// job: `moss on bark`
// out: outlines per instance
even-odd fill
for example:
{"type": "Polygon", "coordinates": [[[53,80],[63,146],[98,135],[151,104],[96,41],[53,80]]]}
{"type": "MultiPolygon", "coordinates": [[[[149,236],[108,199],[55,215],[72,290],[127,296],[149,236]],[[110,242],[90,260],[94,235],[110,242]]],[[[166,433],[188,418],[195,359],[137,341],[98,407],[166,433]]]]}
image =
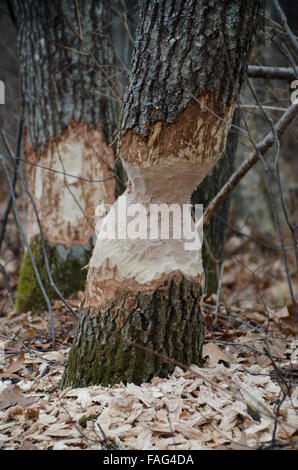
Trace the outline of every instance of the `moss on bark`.
{"type": "Polygon", "coordinates": [[[149,381],[155,376],[166,377],[173,371],[175,364],[151,353],[151,351],[162,354],[188,365],[195,364],[202,365],[202,351],[204,324],[200,307],[201,289],[199,285],[184,277],[180,280],[168,279],[152,292],[142,292],[122,291],[120,296],[114,296],[123,299],[120,303],[114,299],[106,310],[98,309],[93,307],[81,312],[76,334],[62,381],[61,387],[82,387],[98,384],[106,386],[122,382],[126,383],[131,382],[138,384],[149,381]],[[128,299],[131,306],[132,298],[134,307],[127,309],[128,299]],[[149,349],[143,350],[142,345],[149,349]]]}
{"type": "MultiPolygon", "coordinates": [[[[53,245],[48,242],[45,242],[49,265],[54,282],[64,297],[67,297],[73,293],[84,289],[87,272],[83,267],[86,266],[90,259],[93,246],[91,242],[88,246],[76,245],[66,249],[61,245],[53,245]]],[[[24,257],[20,269],[16,300],[16,309],[23,312],[30,311],[35,312],[47,308],[46,303],[37,281],[28,251],[24,257]]],[[[50,299],[53,300],[58,297],[55,291],[51,286],[47,272],[40,239],[38,235],[31,240],[30,246],[41,280],[50,299]]]]}

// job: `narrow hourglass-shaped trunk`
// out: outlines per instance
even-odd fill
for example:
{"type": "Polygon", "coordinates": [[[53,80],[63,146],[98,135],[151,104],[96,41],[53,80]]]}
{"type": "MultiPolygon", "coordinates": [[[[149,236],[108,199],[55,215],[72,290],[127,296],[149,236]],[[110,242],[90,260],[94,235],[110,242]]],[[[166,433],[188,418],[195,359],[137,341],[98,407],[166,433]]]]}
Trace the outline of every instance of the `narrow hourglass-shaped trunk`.
{"type": "MultiPolygon", "coordinates": [[[[127,190],[117,201],[105,219],[106,225],[113,220],[114,214],[127,207],[128,223],[132,222],[128,211],[136,204],[149,213],[153,204],[181,207],[189,203],[193,191],[209,172],[225,151],[226,139],[233,114],[236,100],[247,65],[262,2],[258,0],[175,1],[145,0],[142,7],[129,83],[124,100],[118,152],[122,159],[129,179],[127,190]]],[[[168,238],[124,237],[98,238],[90,264],[82,313],[63,379],[62,386],[84,386],[94,383],[111,384],[122,381],[140,383],[150,380],[155,375],[166,376],[175,366],[160,356],[151,354],[151,350],[187,364],[201,364],[204,323],[200,304],[204,281],[200,250],[185,250],[185,239],[168,238]]]]}

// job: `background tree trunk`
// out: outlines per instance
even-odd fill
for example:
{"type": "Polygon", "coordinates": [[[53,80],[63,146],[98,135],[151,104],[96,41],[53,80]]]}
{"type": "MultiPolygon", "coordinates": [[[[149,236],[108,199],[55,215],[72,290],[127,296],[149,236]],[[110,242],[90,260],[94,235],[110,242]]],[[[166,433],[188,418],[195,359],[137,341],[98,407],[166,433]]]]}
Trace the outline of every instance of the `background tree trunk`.
{"type": "MultiPolygon", "coordinates": [[[[226,226],[224,222],[228,220],[230,204],[230,198],[228,197],[219,208],[208,227],[204,229],[204,237],[207,241],[209,250],[204,242],[202,252],[203,266],[205,274],[205,292],[210,293],[216,293],[218,289],[219,275],[224,258],[224,253],[226,237],[226,226]],[[218,264],[213,260],[218,260],[218,264]]],[[[194,192],[191,199],[193,204],[203,204],[205,209],[232,174],[234,169],[234,163],[238,141],[238,130],[234,128],[228,133],[226,150],[224,156],[219,160],[211,171],[194,192]]],[[[236,109],[232,121],[234,125],[239,125],[239,113],[236,109]]]]}
{"type": "MultiPolygon", "coordinates": [[[[118,101],[116,84],[109,78],[114,73],[115,57],[110,41],[111,12],[109,0],[78,0],[78,11],[75,2],[68,0],[59,1],[13,0],[11,4],[17,21],[19,58],[22,90],[24,104],[26,136],[25,155],[31,163],[54,169],[61,173],[50,171],[39,166],[27,165],[27,179],[29,190],[34,198],[47,242],[47,249],[53,277],[58,287],[65,296],[84,288],[86,272],[82,269],[88,262],[92,253],[96,206],[102,202],[113,203],[115,196],[115,187],[112,168],[114,159],[113,150],[109,145],[114,139],[113,133],[116,126],[118,101]],[[106,181],[94,183],[83,179],[106,181]],[[64,172],[78,177],[64,176],[64,172]]],[[[45,304],[36,281],[28,253],[21,266],[16,305],[19,310],[36,310],[45,304]]],[[[30,241],[43,282],[47,287],[48,279],[40,244],[40,234],[33,208],[29,202],[27,236],[30,241]]],[[[53,293],[50,289],[48,293],[53,298],[53,293]]]]}
{"type": "MultiPolygon", "coordinates": [[[[131,72],[123,106],[119,152],[129,179],[128,187],[124,195],[120,196],[105,220],[105,224],[111,221],[115,211],[120,210],[124,203],[128,209],[138,202],[150,214],[151,204],[175,204],[181,207],[189,202],[194,190],[224,153],[227,135],[234,111],[236,100],[247,65],[262,3],[258,0],[195,1],[145,0],[142,7],[131,72]]],[[[184,248],[185,239],[177,240],[173,238],[153,240],[149,238],[98,239],[90,264],[81,317],[61,386],[85,386],[93,383],[112,384],[119,381],[141,383],[157,375],[165,376],[174,369],[173,363],[146,352],[139,345],[187,364],[202,364],[203,321],[200,303],[204,281],[200,250],[188,251],[184,248]]]]}

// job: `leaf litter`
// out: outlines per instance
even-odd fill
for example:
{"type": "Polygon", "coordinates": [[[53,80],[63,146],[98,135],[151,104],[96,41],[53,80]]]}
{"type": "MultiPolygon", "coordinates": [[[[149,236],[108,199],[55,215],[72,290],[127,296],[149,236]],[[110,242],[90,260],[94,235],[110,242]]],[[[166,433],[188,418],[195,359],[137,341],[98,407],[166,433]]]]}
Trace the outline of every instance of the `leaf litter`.
{"type": "MultiPolygon", "coordinates": [[[[10,379],[1,383],[0,400],[0,445],[2,449],[17,449],[29,442],[39,449],[101,449],[114,443],[119,449],[207,449],[239,444],[239,448],[246,446],[255,448],[271,439],[274,426],[274,408],[281,389],[270,376],[270,367],[265,368],[256,364],[245,368],[237,362],[227,367],[219,362],[211,362],[206,369],[193,366],[188,372],[176,367],[174,372],[168,379],[154,378],[150,383],[139,386],[119,384],[112,387],[92,386],[87,388],[59,390],[59,384],[63,370],[63,365],[51,366],[48,374],[37,380],[30,380],[25,376],[15,385],[10,384],[10,379]],[[80,425],[85,417],[85,426],[80,425]],[[273,414],[268,416],[267,410],[273,414]]],[[[276,439],[288,441],[296,434],[298,420],[292,404],[297,402],[297,386],[281,406],[279,428],[276,439]]],[[[28,352],[24,354],[24,364],[39,364],[40,359],[32,357],[28,352]]],[[[68,349],[62,353],[67,357],[68,349]]],[[[56,351],[60,358],[62,352],[56,351]]]]}
{"type": "MultiPolygon", "coordinates": [[[[25,450],[126,449],[196,450],[215,449],[254,449],[278,443],[286,449],[297,449],[298,421],[297,407],[298,389],[298,346],[294,313],[281,279],[283,271],[278,261],[265,253],[267,265],[253,280],[244,266],[257,267],[258,263],[253,259],[251,246],[246,244],[246,249],[241,251],[241,264],[232,256],[226,257],[223,285],[224,299],[215,313],[216,301],[215,296],[205,295],[203,306],[206,325],[205,341],[203,351],[204,367],[191,366],[187,371],[177,367],[168,378],[155,378],[149,383],[140,385],[120,383],[111,387],[94,386],[77,389],[60,390],[60,382],[74,334],[75,320],[60,301],[54,302],[53,311],[55,319],[57,351],[50,350],[49,329],[47,312],[22,314],[14,311],[8,300],[5,305],[3,292],[0,317],[0,341],[5,354],[0,359],[0,448],[25,450]],[[270,267],[275,266],[275,276],[267,276],[270,267]]],[[[78,310],[81,299],[81,293],[68,300],[74,310],[78,310]]],[[[227,249],[233,252],[233,237],[228,240],[227,249]]]]}

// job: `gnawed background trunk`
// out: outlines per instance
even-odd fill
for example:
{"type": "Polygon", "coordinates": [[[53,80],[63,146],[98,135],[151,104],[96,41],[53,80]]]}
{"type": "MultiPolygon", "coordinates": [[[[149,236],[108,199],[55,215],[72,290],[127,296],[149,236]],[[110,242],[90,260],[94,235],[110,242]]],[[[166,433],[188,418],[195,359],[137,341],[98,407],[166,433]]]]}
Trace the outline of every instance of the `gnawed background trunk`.
{"type": "MultiPolygon", "coordinates": [[[[138,202],[148,213],[143,220],[147,221],[152,204],[178,205],[189,204],[192,193],[223,154],[236,100],[247,65],[262,2],[258,0],[231,0],[210,2],[206,0],[169,1],[145,0],[142,5],[140,24],[137,32],[134,59],[123,106],[119,152],[129,179],[128,187],[124,195],[120,196],[103,223],[111,222],[115,211],[126,204],[128,209],[138,202]]],[[[167,355],[186,364],[201,364],[204,324],[200,304],[204,281],[200,250],[188,251],[184,248],[185,239],[160,239],[155,240],[148,238],[98,239],[90,264],[82,313],[61,386],[86,386],[94,383],[111,384],[122,381],[140,383],[150,380],[155,374],[165,376],[173,370],[174,364],[148,351],[167,355]]]]}
{"type": "MultiPolygon", "coordinates": [[[[95,209],[100,202],[113,203],[115,196],[115,185],[112,168],[114,160],[113,148],[108,145],[115,139],[113,133],[116,126],[118,101],[117,86],[110,78],[115,72],[115,56],[110,41],[111,12],[109,0],[80,0],[76,3],[70,0],[60,2],[43,0],[13,0],[11,4],[17,21],[19,58],[22,90],[24,100],[25,126],[26,132],[25,157],[34,165],[27,165],[27,177],[28,187],[35,200],[46,241],[53,278],[61,292],[66,296],[84,287],[86,272],[81,270],[88,262],[92,253],[95,221],[95,209]],[[50,171],[45,168],[51,168],[57,172],[50,171]]],[[[30,259],[27,253],[21,266],[16,305],[19,310],[35,310],[43,306],[44,302],[34,275],[30,259]]],[[[50,288],[40,244],[40,234],[32,204],[28,205],[27,236],[32,245],[40,275],[49,295],[53,298],[53,292],[50,288]]]]}

